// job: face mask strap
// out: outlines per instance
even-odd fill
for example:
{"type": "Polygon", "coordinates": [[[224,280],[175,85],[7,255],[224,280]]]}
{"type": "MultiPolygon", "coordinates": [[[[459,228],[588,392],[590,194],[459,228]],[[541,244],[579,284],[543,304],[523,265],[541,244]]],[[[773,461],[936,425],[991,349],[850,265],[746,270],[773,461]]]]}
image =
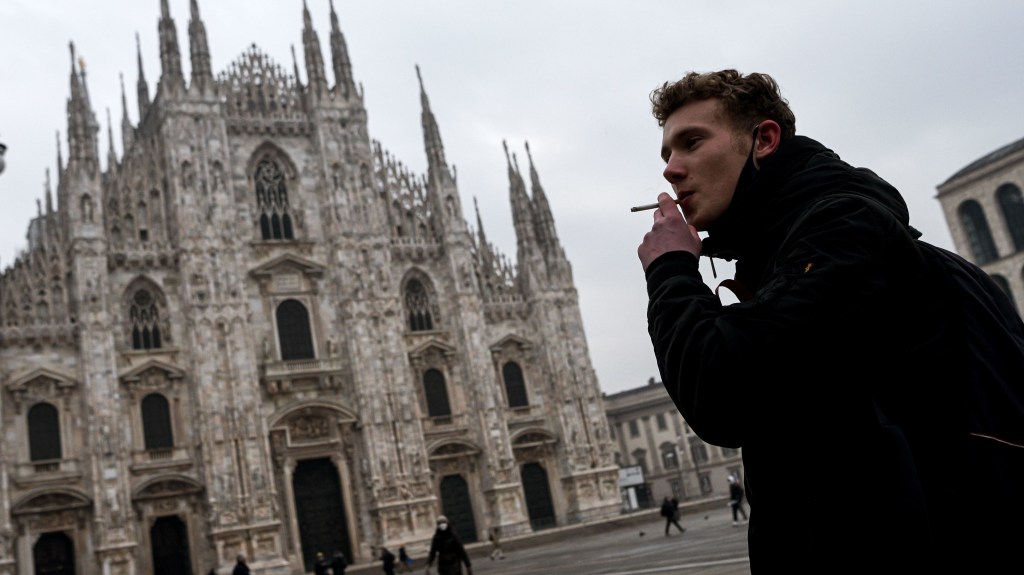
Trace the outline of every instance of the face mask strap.
{"type": "Polygon", "coordinates": [[[751,149],[751,158],[753,165],[756,170],[760,169],[758,161],[755,153],[756,149],[757,142],[759,137],[760,127],[761,123],[760,122],[754,126],[752,133],[753,137],[751,149]]]}

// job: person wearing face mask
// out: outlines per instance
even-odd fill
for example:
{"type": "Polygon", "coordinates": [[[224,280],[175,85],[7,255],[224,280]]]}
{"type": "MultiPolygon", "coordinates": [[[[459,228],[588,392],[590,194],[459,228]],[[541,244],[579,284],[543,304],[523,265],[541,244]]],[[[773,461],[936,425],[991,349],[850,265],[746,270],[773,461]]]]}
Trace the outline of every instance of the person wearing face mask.
{"type": "Polygon", "coordinates": [[[439,515],[436,521],[437,528],[431,542],[425,573],[429,575],[436,558],[438,571],[438,575],[463,575],[462,565],[466,565],[466,575],[473,575],[470,559],[463,545],[455,533],[451,530],[447,518],[443,515],[439,515]]]}

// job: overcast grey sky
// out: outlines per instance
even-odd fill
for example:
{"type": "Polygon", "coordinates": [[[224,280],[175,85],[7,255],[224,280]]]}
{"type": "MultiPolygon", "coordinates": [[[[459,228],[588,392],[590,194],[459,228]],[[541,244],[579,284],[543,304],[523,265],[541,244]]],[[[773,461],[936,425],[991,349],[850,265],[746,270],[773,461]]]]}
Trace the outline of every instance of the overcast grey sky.
{"type": "MultiPolygon", "coordinates": [[[[364,86],[370,135],[417,173],[426,170],[415,65],[419,64],[450,164],[457,166],[460,192],[471,224],[473,197],[478,200],[486,234],[508,257],[516,257],[502,139],[523,159],[528,141],[576,279],[591,355],[602,389],[610,393],[642,385],[658,373],[646,331],[646,292],[636,248],[650,225],[650,213],[629,213],[629,206],[651,202],[667,185],[661,177],[660,132],[648,111],[650,90],[691,70],[735,69],[773,74],[797,115],[797,132],[820,140],[853,165],[870,167],[901,190],[910,205],[911,221],[932,243],[953,248],[936,195],[936,186],[971,161],[1024,136],[1024,43],[1021,39],[1024,1],[862,0],[847,2],[798,1],[568,0],[334,0],[357,79],[364,86]]],[[[137,123],[135,34],[139,33],[145,72],[152,95],[160,72],[157,28],[160,0],[2,0],[0,12],[0,141],[8,145],[7,169],[0,179],[0,265],[7,267],[24,247],[27,225],[43,195],[45,171],[56,167],[56,131],[67,158],[65,107],[70,67],[69,40],[85,60],[91,101],[101,126],[100,147],[106,157],[106,108],[112,112],[117,153],[122,153],[118,127],[122,113],[119,74],[124,74],[130,119],[137,123]]],[[[199,0],[216,74],[254,42],[289,71],[293,44],[301,60],[302,0],[251,1],[199,0]]],[[[306,0],[329,67],[329,0],[306,0]]],[[[169,0],[188,77],[189,0],[169,0]]],[[[716,285],[732,268],[717,261],[718,281],[704,262],[708,284],[716,285]]]]}

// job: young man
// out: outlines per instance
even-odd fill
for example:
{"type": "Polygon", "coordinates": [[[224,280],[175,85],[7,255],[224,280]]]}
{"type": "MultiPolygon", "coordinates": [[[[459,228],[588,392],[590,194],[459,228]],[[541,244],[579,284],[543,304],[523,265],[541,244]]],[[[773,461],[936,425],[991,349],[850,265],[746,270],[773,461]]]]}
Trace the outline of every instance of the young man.
{"type": "Polygon", "coordinates": [[[647,278],[649,330],[664,385],[688,424],[705,442],[742,450],[750,518],[748,540],[752,572],[814,573],[841,564],[847,572],[969,570],[1011,559],[1022,531],[1014,518],[1009,529],[999,517],[1017,518],[1024,509],[1019,486],[1024,479],[1024,427],[1013,416],[1024,402],[1024,325],[1004,292],[979,269],[947,251],[919,242],[900,193],[869,170],[850,166],[819,142],[795,134],[795,117],[771,76],[723,70],[665,83],[651,94],[653,113],[663,130],[664,175],[676,197],[660,193],[652,227],[637,250],[647,278]],[[734,278],[728,286],[742,301],[726,307],[704,283],[697,264],[700,255],[736,261],[734,278]],[[949,275],[970,278],[977,289],[963,290],[949,275]],[[975,351],[981,349],[992,368],[979,368],[975,351]],[[827,526],[819,520],[824,509],[830,510],[827,526]],[[823,480],[800,481],[807,472],[823,480]]]}

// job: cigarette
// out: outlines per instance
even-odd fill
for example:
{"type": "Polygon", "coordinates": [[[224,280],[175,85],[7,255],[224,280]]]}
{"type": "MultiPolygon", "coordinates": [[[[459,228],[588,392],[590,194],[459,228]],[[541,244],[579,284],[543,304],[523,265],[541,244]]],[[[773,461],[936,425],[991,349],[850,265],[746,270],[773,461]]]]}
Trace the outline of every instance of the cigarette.
{"type": "MultiPolygon", "coordinates": [[[[631,207],[630,210],[632,212],[644,211],[658,208],[660,203],[653,203],[649,204],[631,207]]],[[[674,200],[674,203],[678,205],[680,200],[676,199],[678,200],[674,200]]]]}

